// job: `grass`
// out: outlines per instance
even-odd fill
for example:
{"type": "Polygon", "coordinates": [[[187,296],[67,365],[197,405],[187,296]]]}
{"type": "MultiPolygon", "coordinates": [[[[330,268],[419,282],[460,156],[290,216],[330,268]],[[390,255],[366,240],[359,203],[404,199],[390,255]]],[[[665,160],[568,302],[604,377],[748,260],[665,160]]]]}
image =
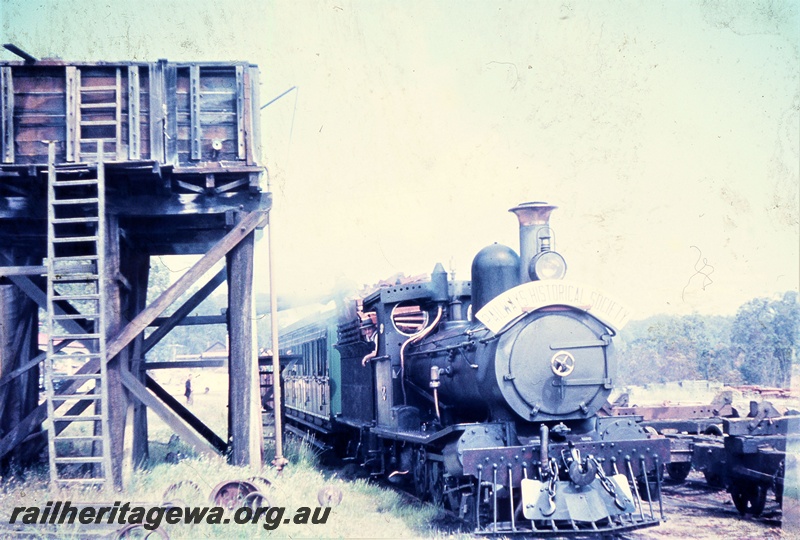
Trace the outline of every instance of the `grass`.
{"type": "MultiPolygon", "coordinates": [[[[172,431],[151,410],[148,415],[149,433],[149,460],[143,468],[132,473],[122,492],[102,492],[90,489],[48,489],[47,464],[26,470],[14,477],[0,479],[0,538],[7,537],[10,531],[9,518],[14,506],[43,506],[49,501],[93,502],[107,504],[116,501],[160,505],[169,486],[183,482],[183,486],[168,496],[172,500],[180,499],[180,506],[209,506],[209,493],[220,482],[227,480],[246,480],[255,476],[267,478],[272,484],[263,490],[271,506],[286,507],[284,518],[293,516],[299,507],[319,508],[317,495],[321,488],[332,486],[342,490],[343,496],[341,504],[332,508],[325,524],[283,524],[271,531],[265,530],[263,517],[258,524],[174,525],[162,524],[171,538],[187,539],[206,538],[236,539],[243,538],[455,538],[447,533],[436,530],[431,525],[441,514],[437,508],[412,502],[401,494],[363,479],[349,481],[334,471],[321,467],[319,456],[312,445],[296,439],[287,439],[285,453],[290,462],[280,474],[270,466],[246,468],[229,466],[223,457],[208,458],[198,457],[193,449],[172,435],[172,431]],[[190,487],[188,480],[198,485],[199,492],[190,487]]],[[[194,400],[189,408],[219,435],[227,432],[227,379],[212,369],[193,371],[194,400]]],[[[111,533],[113,528],[98,529],[80,525],[64,526],[55,529],[25,530],[27,538],[98,538],[93,533],[111,533]]],[[[183,403],[183,384],[189,374],[183,370],[164,370],[170,373],[159,373],[159,383],[183,403]]],[[[264,450],[264,463],[270,464],[274,456],[274,448],[268,443],[264,450]]]]}
{"type": "MultiPolygon", "coordinates": [[[[0,537],[10,532],[7,525],[13,506],[43,506],[49,501],[93,502],[107,504],[116,501],[154,505],[162,503],[162,497],[171,485],[184,483],[168,497],[180,506],[208,506],[210,491],[221,481],[246,480],[255,476],[266,478],[272,486],[262,488],[271,506],[286,507],[284,518],[292,518],[298,508],[309,507],[312,511],[319,506],[317,495],[322,488],[332,486],[343,491],[342,503],[332,508],[325,524],[308,524],[282,523],[273,530],[264,530],[264,517],[256,524],[234,524],[162,525],[172,538],[222,538],[226,539],[251,538],[437,538],[448,536],[436,531],[430,525],[441,512],[435,507],[411,502],[401,494],[362,479],[347,481],[319,467],[318,458],[311,446],[301,441],[289,440],[285,451],[290,462],[280,473],[271,467],[233,467],[220,457],[188,457],[176,463],[156,463],[157,453],[165,456],[171,445],[152,452],[150,467],[135,472],[122,493],[111,493],[90,489],[48,489],[46,468],[28,470],[25,479],[3,478],[0,509],[0,537]],[[199,488],[199,492],[186,482],[193,481],[199,488]]],[[[39,530],[30,537],[85,538],[100,529],[77,525],[63,525],[57,529],[39,530]]],[[[267,448],[264,455],[270,460],[274,452],[267,448]]],[[[172,450],[180,451],[179,442],[173,441],[172,450]]]]}

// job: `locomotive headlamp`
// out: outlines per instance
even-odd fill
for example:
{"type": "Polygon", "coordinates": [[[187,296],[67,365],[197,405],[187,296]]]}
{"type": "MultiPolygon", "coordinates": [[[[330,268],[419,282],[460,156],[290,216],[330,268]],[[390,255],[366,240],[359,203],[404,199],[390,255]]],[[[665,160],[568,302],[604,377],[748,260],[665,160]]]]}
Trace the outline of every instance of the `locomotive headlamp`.
{"type": "Polygon", "coordinates": [[[529,275],[532,280],[563,279],[565,275],[567,266],[564,257],[555,251],[543,251],[532,257],[529,267],[529,275]]]}

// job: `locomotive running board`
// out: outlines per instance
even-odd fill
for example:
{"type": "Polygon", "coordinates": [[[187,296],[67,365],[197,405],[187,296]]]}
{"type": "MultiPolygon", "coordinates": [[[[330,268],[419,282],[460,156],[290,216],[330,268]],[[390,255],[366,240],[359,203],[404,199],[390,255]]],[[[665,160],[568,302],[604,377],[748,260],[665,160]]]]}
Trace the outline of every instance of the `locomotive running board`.
{"type": "Polygon", "coordinates": [[[429,444],[449,436],[454,433],[459,433],[464,431],[471,426],[481,426],[484,424],[476,424],[471,423],[467,424],[457,424],[449,426],[447,428],[424,435],[420,432],[404,432],[392,431],[391,428],[385,428],[375,427],[370,429],[370,432],[382,438],[419,444],[429,444]]]}

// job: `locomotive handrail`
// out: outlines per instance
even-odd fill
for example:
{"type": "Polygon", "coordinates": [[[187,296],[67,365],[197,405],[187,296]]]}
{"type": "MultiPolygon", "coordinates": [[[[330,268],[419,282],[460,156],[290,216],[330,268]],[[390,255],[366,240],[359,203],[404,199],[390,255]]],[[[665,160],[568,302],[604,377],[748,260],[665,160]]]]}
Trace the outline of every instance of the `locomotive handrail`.
{"type": "Polygon", "coordinates": [[[610,339],[602,339],[596,340],[589,341],[555,345],[551,344],[549,346],[551,350],[576,349],[579,348],[583,348],[602,347],[607,346],[611,343],[610,339]]]}
{"type": "Polygon", "coordinates": [[[561,378],[558,380],[553,380],[551,384],[554,386],[593,386],[601,384],[605,386],[609,386],[613,383],[611,378],[590,379],[569,379],[561,378]]]}

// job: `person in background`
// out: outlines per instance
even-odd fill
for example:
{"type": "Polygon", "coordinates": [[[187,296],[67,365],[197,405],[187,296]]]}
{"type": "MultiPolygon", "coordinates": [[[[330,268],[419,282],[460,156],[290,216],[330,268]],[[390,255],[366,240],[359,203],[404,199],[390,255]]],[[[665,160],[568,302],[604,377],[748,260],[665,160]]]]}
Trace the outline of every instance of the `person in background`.
{"type": "Polygon", "coordinates": [[[186,381],[185,386],[185,392],[184,394],[186,398],[186,401],[187,405],[193,404],[192,403],[192,394],[191,375],[189,375],[186,381]]]}

